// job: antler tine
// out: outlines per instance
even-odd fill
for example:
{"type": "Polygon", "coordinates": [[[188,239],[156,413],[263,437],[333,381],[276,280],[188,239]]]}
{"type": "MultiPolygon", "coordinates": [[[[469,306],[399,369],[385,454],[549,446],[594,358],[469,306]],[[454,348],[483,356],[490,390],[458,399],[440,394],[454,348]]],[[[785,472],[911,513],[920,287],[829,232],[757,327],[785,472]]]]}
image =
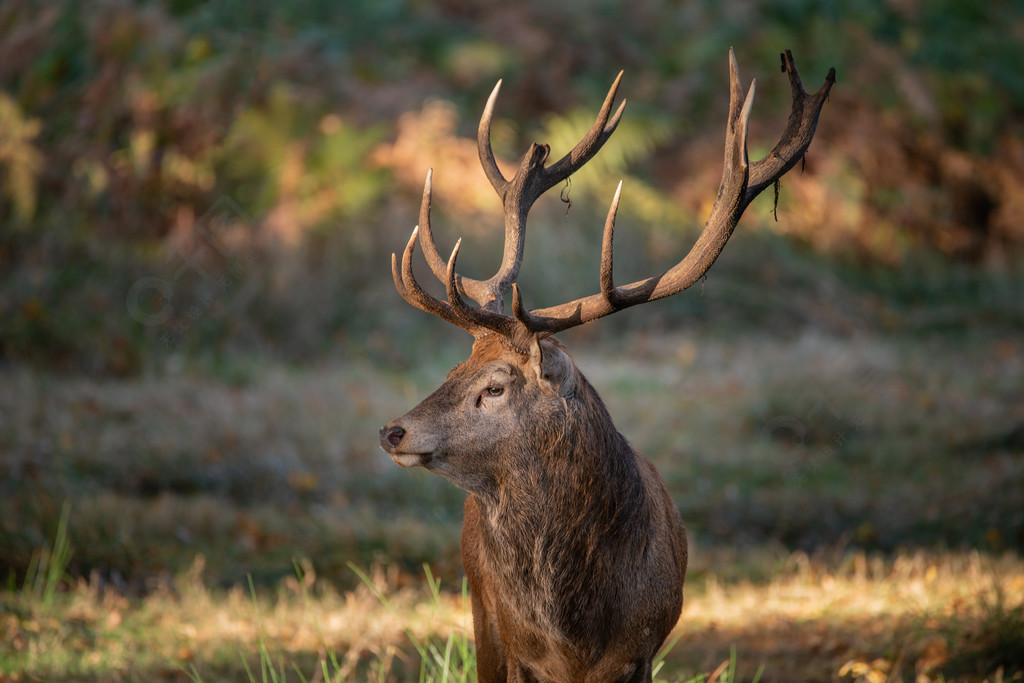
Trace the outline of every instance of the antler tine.
{"type": "MultiPolygon", "coordinates": [[[[603,232],[600,277],[601,295],[604,299],[602,304],[608,309],[606,314],[629,305],[628,301],[614,284],[613,273],[613,243],[614,227],[622,186],[622,180],[618,185],[607,216],[603,232]]],[[[549,317],[538,317],[525,308],[518,285],[513,283],[513,314],[528,331],[550,333],[583,323],[583,301],[597,305],[594,297],[558,307],[560,311],[560,317],[556,319],[549,317]]],[[[540,313],[546,313],[551,309],[546,309],[540,313]]]]}
{"type": "Polygon", "coordinates": [[[520,331],[512,318],[481,308],[472,308],[465,303],[457,289],[455,267],[457,256],[461,246],[461,239],[457,241],[446,264],[443,281],[445,285],[448,302],[441,301],[422,289],[416,280],[412,268],[412,257],[418,237],[421,243],[424,243],[418,225],[414,230],[404,250],[400,267],[396,255],[392,253],[392,272],[395,286],[400,295],[409,303],[419,309],[437,316],[468,331],[475,336],[485,334],[489,331],[498,333],[514,341],[518,340],[521,347],[520,331]]]}
{"type": "Polygon", "coordinates": [[[814,94],[808,93],[804,88],[790,49],[780,54],[782,71],[788,74],[792,92],[792,101],[790,115],[785,129],[776,144],[766,157],[751,165],[750,178],[747,191],[748,203],[767,187],[793,167],[805,154],[815,133],[818,119],[817,115],[837,78],[835,68],[830,68],[823,86],[814,94]]]}
{"type": "Polygon", "coordinates": [[[392,272],[395,286],[402,298],[415,307],[426,312],[437,316],[475,335],[479,332],[479,328],[469,320],[460,317],[452,306],[435,298],[420,287],[414,276],[412,268],[412,256],[418,236],[419,228],[413,230],[404,251],[400,268],[396,254],[392,253],[392,272]]]}
{"type": "MultiPolygon", "coordinates": [[[[500,314],[502,309],[502,299],[508,288],[505,282],[516,278],[522,257],[522,246],[525,240],[522,227],[525,223],[525,213],[520,222],[510,218],[507,198],[514,182],[523,174],[521,169],[511,182],[506,180],[497,165],[490,141],[490,130],[495,105],[503,81],[499,79],[488,98],[478,126],[478,153],[483,171],[505,207],[506,238],[501,268],[496,275],[487,280],[478,280],[455,274],[455,288],[474,300],[479,306],[500,314]]],[[[432,253],[427,255],[432,271],[443,282],[447,282],[446,267],[432,241],[432,234],[428,226],[427,233],[431,240],[430,249],[432,253]]],[[[429,188],[430,178],[429,173],[421,205],[420,222],[429,226],[429,188]]],[[[531,158],[538,145],[533,145],[527,155],[527,160],[531,158]]],[[[425,255],[429,248],[424,244],[425,255]]]]}
{"type": "MultiPolygon", "coordinates": [[[[449,277],[448,272],[448,263],[441,256],[436,244],[432,231],[430,216],[432,193],[432,169],[428,169],[421,201],[419,216],[419,240],[423,250],[424,256],[431,270],[441,283],[447,285],[449,277]]],[[[482,307],[493,298],[491,290],[487,288],[485,283],[467,278],[456,273],[454,277],[457,291],[466,291],[467,284],[469,291],[466,293],[482,307]]]]}
{"type": "Polygon", "coordinates": [[[622,182],[620,179],[607,216],[603,233],[601,258],[600,277],[601,292],[608,304],[616,308],[623,304],[621,295],[615,287],[613,277],[613,243],[614,225],[617,213],[622,187],[622,182]]]}
{"type": "MultiPolygon", "coordinates": [[[[478,126],[478,151],[482,167],[489,181],[503,202],[510,183],[504,177],[497,165],[490,142],[490,128],[496,102],[502,83],[500,78],[488,98],[478,126]]],[[[419,215],[420,239],[424,255],[432,272],[444,284],[448,282],[447,265],[436,246],[430,221],[430,213],[432,193],[432,169],[428,169],[422,196],[419,215]]],[[[456,290],[463,292],[477,303],[480,307],[501,310],[501,301],[504,291],[499,292],[495,285],[503,271],[510,270],[505,266],[506,258],[503,258],[503,264],[499,274],[484,282],[454,274],[456,290]]],[[[518,233],[512,237],[514,242],[519,242],[518,233]]],[[[510,240],[507,233],[506,244],[510,240]]],[[[506,224],[506,233],[510,232],[506,224]]]]}
{"type": "Polygon", "coordinates": [[[503,81],[499,79],[487,101],[478,128],[478,150],[482,167],[492,186],[500,197],[504,195],[508,182],[504,177],[497,165],[490,142],[490,128],[496,101],[503,81]]]}
{"type": "Polygon", "coordinates": [[[460,316],[465,317],[471,316],[474,310],[465,304],[457,290],[456,281],[455,265],[458,253],[461,248],[461,238],[457,240],[446,266],[446,276],[444,281],[448,298],[451,306],[460,316]]]}
{"type": "Polygon", "coordinates": [[[616,128],[624,111],[626,100],[622,101],[613,116],[608,118],[624,72],[620,71],[608,92],[593,126],[583,138],[562,158],[544,170],[545,186],[538,192],[541,193],[570,176],[590,160],[610,137],[616,128]]]}
{"type": "Polygon", "coordinates": [[[421,201],[418,227],[420,241],[425,259],[434,275],[443,283],[445,282],[446,264],[440,255],[433,236],[430,219],[430,214],[432,194],[432,169],[428,169],[421,201]]]}
{"type": "Polygon", "coordinates": [[[746,208],[759,192],[774,182],[803,156],[814,134],[818,116],[835,78],[835,69],[830,70],[823,87],[812,96],[804,91],[790,53],[783,53],[783,67],[789,73],[793,94],[793,106],[788,125],[779,142],[767,158],[751,166],[747,157],[747,136],[755,89],[753,81],[744,99],[734,52],[730,49],[730,106],[727,126],[723,175],[718,197],[702,232],[691,250],[681,261],[664,273],[620,287],[614,286],[612,278],[612,240],[619,195],[617,189],[605,226],[601,262],[601,291],[597,294],[548,308],[515,314],[517,318],[533,332],[550,334],[592,321],[626,307],[666,297],[684,290],[702,278],[721,252],[746,208]],[[750,180],[752,169],[756,169],[756,188],[750,180]]]}
{"type": "MultiPolygon", "coordinates": [[[[620,71],[610,88],[592,127],[584,137],[561,159],[537,174],[541,182],[530,188],[531,202],[556,184],[564,180],[592,158],[615,130],[622,116],[626,101],[621,102],[614,115],[610,117],[611,109],[624,72],[620,71]]],[[[499,80],[488,98],[478,129],[478,151],[484,171],[495,190],[503,199],[510,183],[498,169],[490,142],[490,129],[495,104],[503,81],[499,80]]]]}
{"type": "Polygon", "coordinates": [[[456,279],[455,265],[461,244],[460,238],[454,247],[447,264],[445,281],[446,291],[451,309],[463,320],[469,323],[475,328],[474,335],[479,336],[484,329],[498,333],[512,340],[517,337],[515,327],[515,321],[511,318],[483,307],[475,308],[468,306],[462,298],[458,290],[456,279]]]}

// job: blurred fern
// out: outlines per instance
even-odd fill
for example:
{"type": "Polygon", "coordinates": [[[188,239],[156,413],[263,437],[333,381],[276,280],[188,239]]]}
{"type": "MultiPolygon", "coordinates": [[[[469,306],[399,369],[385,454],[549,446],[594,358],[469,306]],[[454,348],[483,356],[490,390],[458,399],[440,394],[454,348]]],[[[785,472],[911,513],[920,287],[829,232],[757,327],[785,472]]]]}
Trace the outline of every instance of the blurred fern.
{"type": "Polygon", "coordinates": [[[25,225],[34,215],[37,201],[37,185],[44,158],[32,142],[41,131],[41,121],[24,114],[16,101],[4,92],[0,91],[0,167],[3,171],[5,191],[20,222],[25,225]]]}
{"type": "Polygon", "coordinates": [[[356,215],[372,206],[386,190],[385,174],[370,168],[366,158],[382,136],[381,129],[356,127],[335,113],[318,117],[286,86],[280,84],[270,89],[266,102],[245,111],[232,123],[222,152],[224,179],[239,189],[238,198],[252,212],[262,214],[283,203],[293,206],[296,218],[305,230],[328,224],[340,216],[356,215]]]}
{"type": "MultiPolygon", "coordinates": [[[[681,207],[662,191],[644,179],[630,173],[630,166],[649,158],[657,147],[668,142],[675,129],[669,117],[634,113],[630,116],[624,115],[615,132],[594,158],[572,176],[569,192],[579,192],[595,198],[601,205],[608,206],[618,181],[623,180],[624,192],[621,208],[636,216],[642,224],[677,223],[684,217],[681,207]]],[[[588,130],[593,123],[593,109],[578,109],[568,114],[548,116],[537,136],[551,145],[553,159],[565,153],[578,142],[581,132],[588,130]]]]}

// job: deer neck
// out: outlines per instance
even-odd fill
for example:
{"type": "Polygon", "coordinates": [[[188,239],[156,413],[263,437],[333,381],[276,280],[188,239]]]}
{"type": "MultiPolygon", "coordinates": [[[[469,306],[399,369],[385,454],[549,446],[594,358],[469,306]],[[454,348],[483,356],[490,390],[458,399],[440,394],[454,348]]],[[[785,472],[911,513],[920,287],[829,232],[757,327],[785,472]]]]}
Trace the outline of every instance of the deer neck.
{"type": "Polygon", "coordinates": [[[627,520],[646,514],[647,501],[635,451],[615,428],[606,410],[593,388],[583,379],[577,396],[567,402],[563,424],[525,440],[531,444],[519,453],[516,463],[495,480],[493,489],[486,494],[477,496],[493,547],[534,554],[538,540],[549,542],[556,538],[574,538],[581,542],[596,542],[596,536],[603,536],[602,543],[612,542],[617,529],[629,528],[627,520]]]}

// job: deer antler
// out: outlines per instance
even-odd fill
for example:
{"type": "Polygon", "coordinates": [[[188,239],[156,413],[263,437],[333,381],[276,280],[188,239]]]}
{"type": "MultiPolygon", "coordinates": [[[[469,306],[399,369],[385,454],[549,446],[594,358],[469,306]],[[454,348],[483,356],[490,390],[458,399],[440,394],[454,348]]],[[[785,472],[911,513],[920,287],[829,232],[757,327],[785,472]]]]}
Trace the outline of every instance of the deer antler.
{"type": "MultiPolygon", "coordinates": [[[[566,179],[593,157],[615,130],[625,106],[624,100],[610,118],[612,104],[622,77],[621,71],[607,94],[603,105],[590,131],[569,153],[549,167],[544,167],[550,151],[549,145],[533,143],[512,180],[506,180],[497,166],[490,142],[490,128],[494,108],[501,85],[500,79],[488,99],[478,129],[478,151],[484,171],[503,204],[505,217],[505,242],[502,263],[497,273],[486,281],[475,280],[456,274],[457,289],[485,308],[501,314],[503,298],[517,278],[523,255],[527,214],[535,201],[547,190],[566,179]]],[[[420,210],[420,237],[426,259],[436,277],[444,283],[447,279],[447,265],[437,250],[430,225],[431,181],[432,172],[428,172],[420,210]]]]}
{"type": "Polygon", "coordinates": [[[567,155],[546,168],[549,146],[533,143],[512,180],[506,180],[497,167],[490,143],[490,124],[501,81],[496,85],[486,104],[478,131],[478,149],[484,171],[503,203],[506,233],[502,265],[489,280],[475,280],[458,275],[454,269],[459,243],[446,263],[436,248],[430,227],[431,173],[427,176],[420,211],[420,221],[404,252],[401,271],[393,254],[393,274],[398,292],[413,305],[478,335],[496,331],[517,347],[535,334],[552,334],[594,320],[624,308],[679,293],[703,277],[723,249],[747,206],[802,158],[812,141],[820,111],[835,81],[835,68],[829,70],[824,84],[814,95],[805,91],[790,51],[782,53],[782,69],[788,74],[792,91],[792,104],[788,123],[776,145],[766,157],[750,165],[747,156],[747,132],[755,88],[753,81],[744,99],[734,52],[730,49],[730,104],[726,133],[724,170],[718,196],[702,232],[687,256],[663,274],[622,286],[614,286],[612,249],[614,226],[622,186],[617,187],[605,224],[602,246],[599,293],[547,308],[530,311],[525,308],[516,282],[523,257],[526,220],[530,208],[540,195],[575,172],[594,156],[618,126],[625,104],[624,100],[612,116],[610,111],[623,73],[616,78],[590,131],[567,155]],[[449,302],[440,301],[423,291],[412,276],[411,257],[417,235],[431,270],[445,285],[449,302]],[[513,294],[513,317],[502,313],[502,299],[511,287],[513,294]],[[480,307],[469,307],[462,298],[465,294],[480,307]]]}

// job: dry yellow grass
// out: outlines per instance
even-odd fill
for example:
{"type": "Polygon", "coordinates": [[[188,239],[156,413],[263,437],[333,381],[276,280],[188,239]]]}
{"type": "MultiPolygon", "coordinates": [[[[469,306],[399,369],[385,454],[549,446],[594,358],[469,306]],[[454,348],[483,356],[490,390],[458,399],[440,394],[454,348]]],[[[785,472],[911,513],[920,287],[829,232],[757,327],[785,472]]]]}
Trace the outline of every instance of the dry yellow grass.
{"type": "MultiPolygon", "coordinates": [[[[315,576],[308,564],[303,577],[283,580],[272,595],[252,596],[243,588],[215,592],[203,586],[201,557],[188,574],[140,599],[131,600],[83,581],[49,608],[27,600],[2,614],[0,668],[7,680],[118,680],[183,679],[197,674],[205,680],[249,680],[240,661],[244,656],[255,669],[263,642],[274,665],[285,668],[288,680],[316,679],[324,661],[334,680],[410,680],[418,670],[418,656],[412,643],[471,634],[469,607],[459,590],[442,590],[436,597],[424,583],[379,568],[371,573],[371,582],[342,593],[315,576]]],[[[775,577],[766,582],[728,581],[710,573],[689,586],[686,605],[676,633],[679,638],[660,677],[665,681],[688,680],[716,669],[734,647],[738,653],[737,680],[749,680],[763,664],[762,681],[982,680],[975,675],[958,675],[958,662],[981,651],[997,638],[1024,646],[1024,562],[1014,556],[923,553],[901,555],[890,561],[854,554],[833,565],[798,553],[789,556],[775,577]]],[[[998,680],[1001,672],[995,667],[986,680],[998,680]]]]}
{"type": "Polygon", "coordinates": [[[692,590],[678,628],[683,635],[676,656],[707,667],[734,644],[748,665],[765,664],[765,680],[875,680],[879,671],[888,672],[881,680],[938,680],[939,670],[988,645],[987,638],[1016,637],[1020,648],[1024,648],[1024,564],[1015,556],[994,557],[977,554],[918,553],[900,555],[890,562],[856,553],[832,568],[799,552],[789,557],[786,568],[766,584],[758,585],[745,581],[725,584],[710,574],[702,589],[692,590]],[[994,629],[1015,629],[1016,633],[993,633],[994,629]],[[1008,623],[993,623],[1005,615],[1008,623]]]}

